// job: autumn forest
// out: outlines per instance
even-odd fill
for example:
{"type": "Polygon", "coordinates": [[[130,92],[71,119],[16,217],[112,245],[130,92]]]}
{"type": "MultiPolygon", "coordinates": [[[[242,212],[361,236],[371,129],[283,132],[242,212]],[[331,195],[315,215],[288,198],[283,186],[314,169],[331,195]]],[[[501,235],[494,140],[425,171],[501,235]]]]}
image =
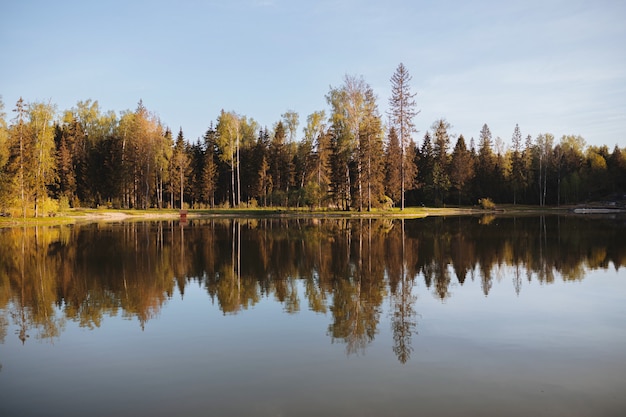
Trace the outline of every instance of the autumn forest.
{"type": "Polygon", "coordinates": [[[341,86],[330,88],[325,97],[329,108],[308,115],[302,129],[299,114],[289,109],[271,128],[260,126],[253,118],[223,110],[214,122],[208,120],[206,134],[194,142],[186,138],[182,128],[173,131],[140,101],[134,111],[103,111],[96,100],[79,101],[74,108],[60,112],[51,102],[27,102],[20,98],[8,116],[0,99],[0,214],[17,217],[46,216],[71,207],[151,208],[266,207],[303,207],[361,211],[420,205],[475,205],[482,198],[501,204],[562,205],[609,198],[626,192],[626,148],[587,146],[584,137],[566,134],[558,139],[549,133],[525,137],[520,126],[511,126],[512,138],[493,137],[486,122],[476,138],[452,135],[448,120],[436,120],[428,131],[416,132],[414,121],[419,114],[408,70],[401,63],[391,78],[389,112],[381,114],[373,90],[362,77],[346,76],[341,86]]]}

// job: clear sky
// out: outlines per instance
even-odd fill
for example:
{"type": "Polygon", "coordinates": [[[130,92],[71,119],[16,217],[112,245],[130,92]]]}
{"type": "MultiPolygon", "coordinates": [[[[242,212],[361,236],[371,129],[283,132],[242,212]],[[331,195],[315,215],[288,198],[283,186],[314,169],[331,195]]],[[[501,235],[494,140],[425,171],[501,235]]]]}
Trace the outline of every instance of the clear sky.
{"type": "Polygon", "coordinates": [[[413,77],[411,84],[420,113],[415,119],[418,143],[435,120],[444,117],[452,126],[451,133],[477,139],[482,125],[487,122],[493,135],[509,143],[517,122],[524,136],[550,132],[558,139],[564,134],[580,134],[591,145],[626,146],[626,0],[424,1],[394,0],[377,1],[333,0],[115,1],[40,1],[3,1],[0,7],[0,89],[8,119],[20,95],[27,101],[51,100],[61,111],[74,107],[79,100],[96,99],[103,111],[134,110],[139,100],[176,133],[181,126],[187,140],[196,141],[223,110],[233,110],[271,128],[287,109],[300,114],[300,136],[310,112],[329,109],[325,99],[330,87],[340,86],[345,75],[362,75],[377,93],[380,112],[386,113],[390,91],[390,78],[401,61],[413,77]]]}

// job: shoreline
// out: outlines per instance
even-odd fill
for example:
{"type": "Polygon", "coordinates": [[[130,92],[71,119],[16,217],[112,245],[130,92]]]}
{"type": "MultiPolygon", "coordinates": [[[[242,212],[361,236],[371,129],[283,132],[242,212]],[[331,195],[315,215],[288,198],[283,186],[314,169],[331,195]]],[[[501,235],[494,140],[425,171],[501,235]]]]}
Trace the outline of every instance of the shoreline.
{"type": "MultiPolygon", "coordinates": [[[[413,207],[407,208],[403,211],[396,209],[389,211],[356,212],[292,209],[251,209],[247,208],[231,209],[208,209],[186,210],[186,220],[218,218],[364,218],[378,218],[411,219],[442,216],[478,216],[565,215],[582,215],[575,210],[578,206],[544,207],[540,208],[528,206],[505,206],[491,210],[487,210],[474,207],[455,207],[445,208],[423,207],[413,207]]],[[[23,219],[10,217],[0,218],[0,228],[20,226],[75,224],[152,220],[181,220],[180,210],[164,209],[133,210],[123,209],[71,209],[56,216],[23,219]]]]}

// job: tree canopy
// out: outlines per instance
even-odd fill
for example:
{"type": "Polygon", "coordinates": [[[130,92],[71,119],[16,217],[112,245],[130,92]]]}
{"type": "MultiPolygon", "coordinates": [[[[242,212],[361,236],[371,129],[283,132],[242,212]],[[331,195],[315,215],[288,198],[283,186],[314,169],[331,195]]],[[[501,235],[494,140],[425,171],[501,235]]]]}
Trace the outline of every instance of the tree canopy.
{"type": "Polygon", "coordinates": [[[287,109],[270,129],[261,126],[252,118],[224,109],[210,125],[205,135],[194,143],[185,138],[181,126],[175,140],[171,130],[153,111],[149,111],[140,99],[134,111],[103,111],[96,100],[78,101],[74,108],[58,112],[54,103],[17,101],[9,120],[0,97],[0,213],[15,216],[46,216],[64,207],[179,208],[275,206],[369,210],[397,205],[473,205],[486,198],[498,203],[549,205],[570,204],[617,195],[621,199],[626,191],[626,148],[588,145],[580,135],[566,134],[558,139],[551,133],[523,137],[519,124],[513,127],[510,147],[499,137],[494,138],[486,122],[479,133],[476,149],[473,136],[468,143],[463,135],[451,134],[451,124],[443,118],[435,121],[420,141],[415,141],[416,94],[411,91],[409,71],[400,63],[392,77],[387,124],[379,112],[376,94],[362,76],[346,75],[341,86],[331,87],[325,97],[329,108],[308,114],[302,127],[298,112],[287,109]]]}

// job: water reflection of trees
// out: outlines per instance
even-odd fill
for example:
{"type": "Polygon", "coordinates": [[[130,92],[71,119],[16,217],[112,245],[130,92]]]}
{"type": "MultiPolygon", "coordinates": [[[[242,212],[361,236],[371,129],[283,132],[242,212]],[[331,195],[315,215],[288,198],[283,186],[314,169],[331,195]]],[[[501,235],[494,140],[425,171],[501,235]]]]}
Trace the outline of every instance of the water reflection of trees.
{"type": "Polygon", "coordinates": [[[193,282],[201,285],[224,314],[235,314],[270,296],[281,303],[287,313],[295,313],[307,305],[310,310],[329,315],[328,334],[332,341],[345,343],[348,354],[362,352],[377,335],[385,298],[390,304],[390,320],[396,357],[403,363],[410,359],[413,334],[417,333],[416,286],[421,279],[435,298],[445,301],[452,296],[453,280],[461,286],[468,280],[479,280],[484,295],[488,296],[498,272],[510,267],[515,292],[523,294],[523,282],[533,280],[550,283],[559,277],[564,280],[582,280],[587,269],[622,267],[626,259],[626,246],[622,237],[625,227],[623,221],[565,217],[497,217],[487,222],[471,217],[440,218],[419,220],[335,219],[241,219],[192,221],[183,228],[176,222],[151,222],[102,225],[14,228],[0,229],[0,341],[4,340],[9,322],[13,322],[23,343],[31,335],[46,339],[58,337],[68,319],[88,328],[98,327],[106,316],[120,315],[126,318],[136,318],[143,327],[177,289],[184,296],[186,286],[193,282]]]}

